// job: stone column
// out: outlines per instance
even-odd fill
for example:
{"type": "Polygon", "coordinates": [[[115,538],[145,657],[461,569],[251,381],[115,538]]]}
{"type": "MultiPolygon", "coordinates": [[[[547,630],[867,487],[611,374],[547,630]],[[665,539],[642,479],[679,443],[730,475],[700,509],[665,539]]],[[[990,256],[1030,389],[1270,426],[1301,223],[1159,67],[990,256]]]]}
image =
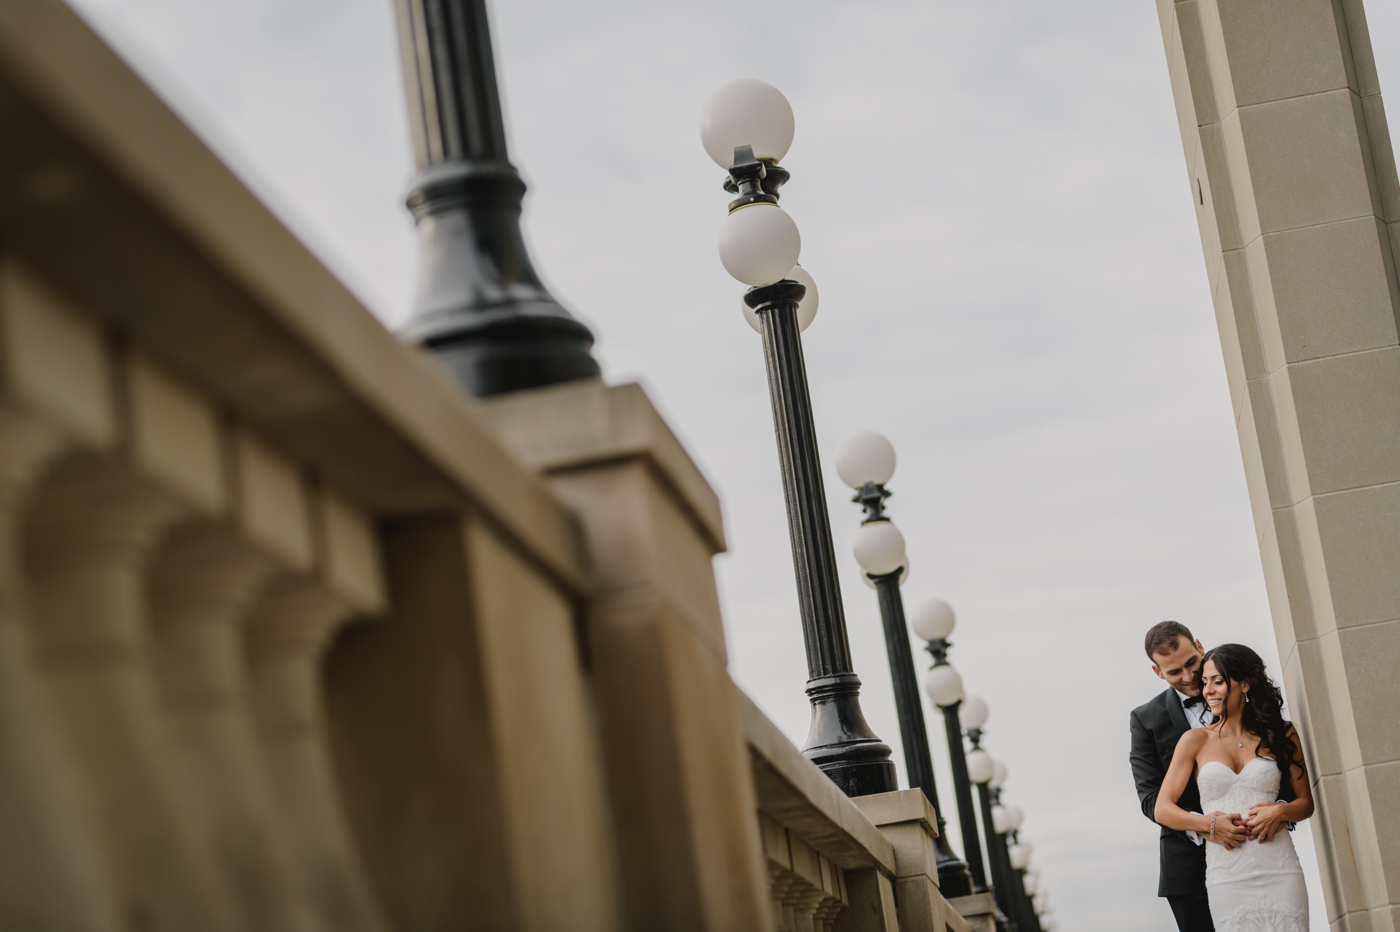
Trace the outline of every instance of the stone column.
{"type": "Polygon", "coordinates": [[[1197,213],[1292,716],[1303,734],[1319,809],[1313,824],[1334,929],[1394,929],[1400,905],[1400,837],[1393,828],[1400,811],[1400,642],[1400,355],[1395,250],[1400,220],[1400,193],[1361,0],[1157,0],[1188,169],[1188,194],[1197,213]]]}
{"type": "Polygon", "coordinates": [[[186,512],[174,498],[129,475],[121,465],[93,457],[65,468],[41,488],[29,512],[26,541],[36,640],[48,698],[78,772],[126,915],[139,917],[143,928],[172,932],[194,929],[232,930],[238,927],[235,906],[207,844],[206,825],[174,752],[151,666],[152,649],[145,576],[148,558],[164,532],[186,512]]]}
{"type": "Polygon", "coordinates": [[[638,386],[608,387],[595,382],[582,382],[494,399],[485,409],[504,439],[528,464],[546,474],[553,489],[579,516],[594,578],[585,631],[631,926],[638,929],[719,930],[772,928],[762,850],[753,815],[757,807],[741,720],[734,702],[711,560],[725,546],[717,498],[638,386]]]}
{"type": "Polygon", "coordinates": [[[100,333],[10,258],[0,257],[0,475],[0,827],[0,928],[55,932],[77,929],[107,932],[123,925],[115,888],[103,863],[92,824],[78,806],[78,779],[57,736],[37,665],[23,562],[22,520],[25,507],[47,469],[76,445],[110,447],[116,432],[111,373],[100,333]]]}
{"type": "Polygon", "coordinates": [[[334,634],[355,612],[355,606],[315,581],[289,577],[276,584],[255,610],[247,634],[253,703],[266,765],[274,790],[276,812],[286,834],[288,849],[309,884],[313,907],[324,928],[346,932],[386,932],[389,928],[366,878],[342,812],[339,789],[332,766],[323,713],[321,660],[334,634]]]}
{"type": "Polygon", "coordinates": [[[43,695],[25,599],[20,520],[23,502],[40,471],[66,446],[56,432],[20,413],[0,408],[0,749],[0,887],[0,927],[50,932],[78,929],[113,932],[122,924],[89,824],[82,816],[70,763],[54,739],[53,723],[43,695]]]}
{"type": "Polygon", "coordinates": [[[172,536],[154,565],[151,588],[155,641],[155,669],[175,748],[190,784],[206,796],[211,845],[238,904],[244,927],[250,930],[307,930],[319,928],[308,900],[297,882],[303,866],[293,861],[283,836],[283,817],[276,809],[252,712],[244,630],[252,605],[276,569],[274,562],[236,539],[225,527],[200,523],[172,536]]]}

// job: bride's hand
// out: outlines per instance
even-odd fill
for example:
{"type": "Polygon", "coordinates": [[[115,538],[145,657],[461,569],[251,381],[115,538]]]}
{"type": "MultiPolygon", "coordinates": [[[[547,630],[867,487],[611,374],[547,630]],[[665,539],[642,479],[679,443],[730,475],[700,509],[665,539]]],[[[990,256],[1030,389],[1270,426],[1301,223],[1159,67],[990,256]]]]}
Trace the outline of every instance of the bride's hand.
{"type": "Polygon", "coordinates": [[[1216,811],[1207,815],[1215,820],[1213,833],[1206,833],[1205,837],[1209,840],[1221,845],[1228,850],[1232,850],[1244,844],[1249,838],[1249,832],[1239,814],[1216,811]]]}
{"type": "Polygon", "coordinates": [[[1251,807],[1247,821],[1247,825],[1250,836],[1256,838],[1261,842],[1270,842],[1284,823],[1283,813],[1285,808],[1283,803],[1262,803],[1251,807]]]}

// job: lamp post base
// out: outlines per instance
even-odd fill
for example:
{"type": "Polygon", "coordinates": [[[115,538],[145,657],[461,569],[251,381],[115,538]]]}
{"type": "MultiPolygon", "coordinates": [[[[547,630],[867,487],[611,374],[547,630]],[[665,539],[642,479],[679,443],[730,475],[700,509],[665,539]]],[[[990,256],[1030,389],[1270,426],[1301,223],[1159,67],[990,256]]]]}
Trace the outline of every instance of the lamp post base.
{"type": "MultiPolygon", "coordinates": [[[[967,864],[953,854],[947,845],[946,839],[940,834],[940,838],[935,840],[937,867],[941,894],[948,899],[963,896],[970,896],[974,891],[974,884],[967,864]]],[[[939,822],[944,822],[940,816],[939,822]]]]}
{"type": "Polygon", "coordinates": [[[427,166],[419,172],[409,199],[418,227],[422,260],[413,316],[400,336],[427,349],[470,397],[484,397],[598,376],[600,368],[589,352],[594,339],[586,326],[574,318],[551,297],[532,268],[518,223],[525,186],[515,169],[505,161],[457,160],[427,166]]]}
{"type": "Polygon", "coordinates": [[[803,754],[811,760],[849,797],[896,791],[898,784],[890,747],[876,737],[865,719],[859,704],[860,679],[854,673],[847,673],[816,678],[808,682],[806,691],[812,706],[812,721],[803,754]]]}

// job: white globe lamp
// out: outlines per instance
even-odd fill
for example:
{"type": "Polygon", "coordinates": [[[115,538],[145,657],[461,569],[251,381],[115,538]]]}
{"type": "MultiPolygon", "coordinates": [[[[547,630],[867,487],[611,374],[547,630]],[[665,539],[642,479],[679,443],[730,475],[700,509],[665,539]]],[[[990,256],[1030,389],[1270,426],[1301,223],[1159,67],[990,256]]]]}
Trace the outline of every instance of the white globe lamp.
{"type": "Polygon", "coordinates": [[[947,602],[940,599],[930,599],[919,604],[910,615],[910,625],[916,635],[927,641],[945,640],[951,635],[956,623],[956,617],[951,606],[947,602]]]}
{"type": "Polygon", "coordinates": [[[871,431],[861,431],[848,436],[837,449],[835,459],[837,472],[842,481],[855,490],[861,490],[867,482],[882,485],[888,483],[894,472],[897,464],[897,457],[893,446],[886,437],[871,431]]]}
{"type": "Polygon", "coordinates": [[[985,725],[989,716],[989,708],[986,702],[981,697],[973,695],[966,698],[960,710],[960,720],[965,730],[981,730],[985,725]]]}
{"type": "Polygon", "coordinates": [[[987,783],[992,777],[994,770],[994,763],[990,755],[977,748],[966,755],[966,763],[969,780],[974,784],[980,784],[987,783]]]}
{"type": "Polygon", "coordinates": [[[719,237],[719,255],[724,268],[733,278],[752,286],[766,285],[782,280],[796,265],[800,255],[801,243],[799,230],[788,214],[775,204],[760,202],[744,206],[728,214],[721,226],[719,237]]]}
{"type": "Polygon", "coordinates": [[[993,829],[996,834],[1006,834],[1010,829],[1010,825],[1009,816],[1005,807],[998,805],[992,807],[992,815],[993,829]]]}
{"type": "Polygon", "coordinates": [[[755,158],[777,162],[785,156],[793,140],[795,124],[792,108],[783,94],[770,84],[756,79],[744,78],[731,81],[714,91],[702,106],[699,126],[701,141],[708,155],[722,168],[727,170],[733,167],[734,148],[745,145],[752,146],[755,158]]]}
{"type": "Polygon", "coordinates": [[[924,682],[925,691],[933,702],[940,708],[944,708],[955,705],[965,697],[961,675],[951,664],[941,664],[934,667],[926,674],[924,682]]]}
{"type": "Polygon", "coordinates": [[[1005,784],[1007,777],[1007,767],[1001,760],[995,760],[995,772],[989,786],[994,789],[999,789],[1005,784]]]}
{"type": "Polygon", "coordinates": [[[895,572],[905,563],[905,541],[903,535],[891,521],[881,520],[862,525],[857,532],[854,547],[856,560],[868,575],[880,576],[895,572]]]}
{"type": "Polygon", "coordinates": [[[1021,870],[1027,870],[1029,866],[1034,847],[1031,843],[1024,841],[1010,847],[1009,854],[1012,867],[1021,870]]]}

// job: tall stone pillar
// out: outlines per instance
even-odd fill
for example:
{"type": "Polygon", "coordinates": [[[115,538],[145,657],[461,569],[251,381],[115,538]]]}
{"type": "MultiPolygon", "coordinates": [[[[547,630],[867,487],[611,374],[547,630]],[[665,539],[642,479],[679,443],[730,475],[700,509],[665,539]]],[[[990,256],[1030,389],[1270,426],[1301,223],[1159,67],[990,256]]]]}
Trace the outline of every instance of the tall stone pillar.
{"type": "Polygon", "coordinates": [[[1318,805],[1313,825],[1333,929],[1394,930],[1400,923],[1400,687],[1400,389],[1395,252],[1400,239],[1400,193],[1361,0],[1157,0],[1188,167],[1189,195],[1197,212],[1290,707],[1303,735],[1318,805]]]}

